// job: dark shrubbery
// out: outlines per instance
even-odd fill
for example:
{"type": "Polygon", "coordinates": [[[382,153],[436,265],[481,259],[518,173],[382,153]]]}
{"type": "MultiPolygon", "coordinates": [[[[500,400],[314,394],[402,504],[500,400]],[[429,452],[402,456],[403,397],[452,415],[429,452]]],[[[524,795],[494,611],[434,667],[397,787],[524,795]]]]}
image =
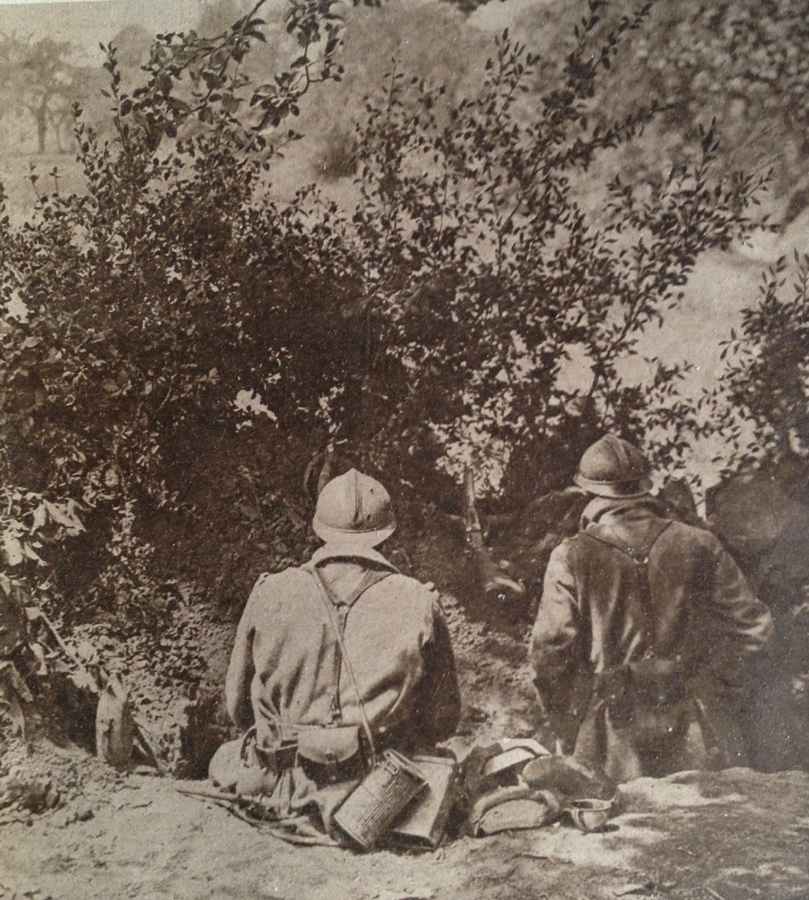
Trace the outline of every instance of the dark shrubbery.
{"type": "Polygon", "coordinates": [[[20,229],[2,221],[0,299],[24,303],[28,316],[4,321],[0,370],[0,426],[2,433],[4,586],[24,582],[46,606],[60,592],[59,614],[73,623],[116,616],[123,622],[164,619],[181,583],[197,582],[225,611],[261,569],[282,567],[305,551],[311,498],[301,484],[308,461],[330,449],[386,478],[397,497],[426,505],[453,490],[444,463],[464,457],[504,468],[503,499],[513,505],[559,481],[589,437],[608,427],[648,443],[658,462],[671,467],[700,422],[675,392],[680,369],[652,361],[648,383],[623,379],[639,337],[674,305],[698,255],[710,247],[724,247],[752,224],[745,211],[762,180],[714,173],[715,135],[706,129],[697,160],[648,190],[613,180],[605,208],[589,212],[577,196],[576,184],[597,156],[631,140],[655,112],[643,109],[606,127],[596,123],[601,74],[643,21],[643,14],[618,20],[602,40],[592,38],[604,4],[592,2],[560,81],[538,97],[528,89],[537,60],[526,48],[501,34],[476,92],[458,100],[395,69],[375,90],[355,137],[359,201],[345,210],[307,187],[285,206],[268,199],[273,160],[281,148],[294,153],[294,121],[304,95],[316,81],[339,78],[341,25],[332,3],[294,0],[285,22],[299,49],[287,68],[265,84],[251,82],[240,66],[264,27],[255,10],[217,38],[166,34],[156,41],[140,87],[125,93],[113,48],[107,49],[113,141],[104,142],[77,116],[76,134],[86,190],[79,194],[43,193],[33,218],[20,229]],[[578,360],[578,383],[561,377],[571,354],[578,360]]]}
{"type": "Polygon", "coordinates": [[[809,256],[796,254],[793,267],[784,257],[762,274],[758,302],[743,310],[741,329],[732,331],[730,339],[724,342],[722,357],[725,361],[719,387],[710,398],[711,419],[717,431],[728,439],[727,473],[741,468],[804,461],[809,457],[809,279],[809,256]]]}

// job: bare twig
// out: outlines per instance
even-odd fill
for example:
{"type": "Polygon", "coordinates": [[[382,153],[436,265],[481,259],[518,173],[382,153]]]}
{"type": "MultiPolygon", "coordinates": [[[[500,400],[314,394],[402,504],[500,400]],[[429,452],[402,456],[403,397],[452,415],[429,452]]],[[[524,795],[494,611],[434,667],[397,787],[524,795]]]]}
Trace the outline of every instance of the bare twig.
{"type": "Polygon", "coordinates": [[[725,898],[720,894],[718,892],[707,886],[706,885],[705,890],[716,900],[725,900],[725,898]]]}

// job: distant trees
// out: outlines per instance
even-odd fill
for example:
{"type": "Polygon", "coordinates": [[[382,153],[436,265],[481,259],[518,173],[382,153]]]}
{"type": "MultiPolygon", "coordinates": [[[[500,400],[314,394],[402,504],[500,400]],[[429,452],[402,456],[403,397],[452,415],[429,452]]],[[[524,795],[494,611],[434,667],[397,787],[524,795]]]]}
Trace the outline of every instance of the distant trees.
{"type": "Polygon", "coordinates": [[[725,154],[732,164],[748,166],[755,164],[774,167],[779,191],[790,195],[809,171],[809,4],[804,0],[744,0],[711,4],[700,0],[676,11],[666,5],[658,11],[659,32],[647,34],[635,48],[637,63],[648,73],[651,92],[669,106],[668,122],[672,131],[694,123],[707,114],[716,116],[726,144],[725,154]]]}
{"type": "Polygon", "coordinates": [[[4,80],[0,89],[4,108],[21,109],[30,117],[35,129],[37,152],[45,153],[50,141],[56,144],[55,149],[61,149],[61,135],[72,126],[71,108],[73,103],[81,99],[83,79],[86,70],[75,62],[75,48],[69,42],[59,41],[49,37],[35,40],[31,37],[8,35],[0,38],[0,55],[3,59],[4,80]]]}
{"type": "Polygon", "coordinates": [[[686,4],[661,4],[655,11],[653,27],[637,41],[631,63],[645,80],[651,93],[669,107],[667,115],[673,130],[691,126],[706,115],[717,115],[730,154],[741,164],[750,165],[752,159],[778,163],[777,168],[794,181],[797,171],[805,170],[809,154],[809,6],[806,0],[738,0],[717,2],[694,0],[686,4]]]}
{"type": "MultiPolygon", "coordinates": [[[[652,2],[647,25],[617,59],[603,81],[602,103],[592,114],[606,122],[625,113],[640,98],[658,102],[664,109],[643,140],[629,148],[622,161],[623,172],[637,177],[656,178],[661,170],[686,161],[700,144],[699,127],[715,120],[722,136],[721,159],[729,167],[774,169],[776,192],[787,197],[804,184],[809,170],[809,3],[805,0],[721,0],[682,0],[676,3],[652,2]]],[[[514,15],[513,35],[534,45],[543,58],[538,71],[540,89],[559,76],[560,64],[575,45],[571,30],[581,17],[575,5],[551,0],[547,3],[525,5],[524,11],[514,15]]],[[[609,30],[606,16],[599,27],[609,30]]]]}

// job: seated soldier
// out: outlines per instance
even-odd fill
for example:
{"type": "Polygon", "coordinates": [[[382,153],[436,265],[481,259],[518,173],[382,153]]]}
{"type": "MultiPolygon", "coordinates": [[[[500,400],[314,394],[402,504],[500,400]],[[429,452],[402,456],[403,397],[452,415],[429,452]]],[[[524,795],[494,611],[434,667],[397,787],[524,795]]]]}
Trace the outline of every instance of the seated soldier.
{"type": "Polygon", "coordinates": [[[563,541],[551,554],[532,638],[531,655],[539,697],[552,728],[573,748],[575,757],[620,782],[641,776],[661,776],[684,769],[745,765],[746,757],[738,722],[745,671],[751,659],[761,654],[773,632],[769,610],[753,596],[735,563],[711,532],[670,519],[665,508],[648,493],[652,486],[649,463],[632,444],[609,434],[585,451],[575,482],[592,496],[582,515],[580,533],[563,541]]]}
{"type": "Polygon", "coordinates": [[[460,714],[460,697],[449,633],[435,590],[401,573],[375,549],[396,529],[388,493],[379,482],[353,469],[326,484],[318,499],[312,528],[325,543],[306,565],[260,576],[248,600],[238,628],[226,682],[227,709],[235,725],[247,730],[243,739],[222,746],[210,764],[211,780],[228,791],[265,794],[280,820],[306,810],[319,809],[321,824],[331,831],[331,814],[366,773],[371,755],[391,748],[407,754],[431,751],[454,732],[460,714]]]}

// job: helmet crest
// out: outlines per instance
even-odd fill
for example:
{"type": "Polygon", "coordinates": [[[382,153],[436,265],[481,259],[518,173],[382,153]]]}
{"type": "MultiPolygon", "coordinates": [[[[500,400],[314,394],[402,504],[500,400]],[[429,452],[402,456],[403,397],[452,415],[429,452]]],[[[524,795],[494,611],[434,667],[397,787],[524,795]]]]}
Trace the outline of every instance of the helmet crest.
{"type": "Polygon", "coordinates": [[[574,481],[579,486],[594,495],[611,498],[631,498],[643,496],[652,489],[652,481],[650,476],[651,468],[649,462],[634,445],[612,434],[607,434],[587,449],[583,455],[574,481]]]}
{"type": "Polygon", "coordinates": [[[324,486],[318,498],[313,524],[314,532],[327,543],[338,543],[369,547],[377,546],[390,536],[396,528],[389,494],[381,483],[353,469],[333,479],[324,486]]]}

